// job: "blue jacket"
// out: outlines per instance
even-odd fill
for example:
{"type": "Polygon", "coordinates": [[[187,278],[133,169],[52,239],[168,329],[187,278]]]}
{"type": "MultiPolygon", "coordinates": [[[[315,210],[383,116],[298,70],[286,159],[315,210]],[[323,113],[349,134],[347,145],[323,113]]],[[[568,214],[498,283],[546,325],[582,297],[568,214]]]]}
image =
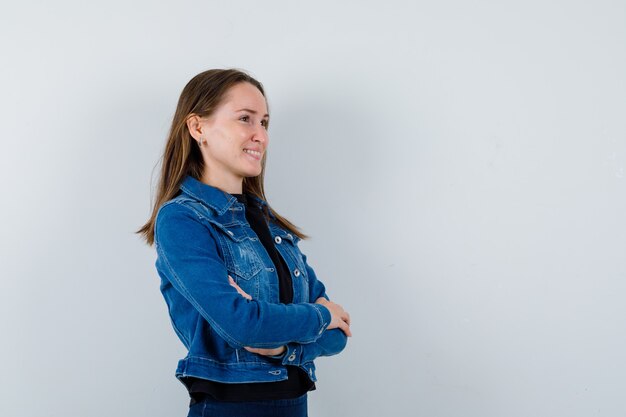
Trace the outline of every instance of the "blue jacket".
{"type": "MultiPolygon", "coordinates": [[[[334,355],[345,349],[347,338],[341,329],[327,329],[331,319],[330,311],[323,305],[314,303],[319,296],[329,299],[322,284],[298,247],[299,238],[270,221],[270,231],[277,249],[289,268],[293,284],[293,304],[279,304],[278,276],[270,257],[245,217],[245,206],[230,194],[187,175],[180,188],[181,193],[158,208],[155,226],[156,268],[161,279],[160,289],[167,305],[172,325],[179,338],[188,350],[187,356],[179,361],[175,374],[177,378],[192,376],[226,383],[269,382],[288,379],[286,365],[296,365],[305,370],[312,380],[316,382],[314,358],[334,355]],[[287,352],[279,357],[270,357],[247,351],[244,346],[260,348],[276,348],[287,344],[287,352]],[[252,296],[252,300],[245,299],[228,283],[229,274],[246,293],[252,296]]],[[[252,195],[254,203],[262,207],[268,203],[252,195]]]]}

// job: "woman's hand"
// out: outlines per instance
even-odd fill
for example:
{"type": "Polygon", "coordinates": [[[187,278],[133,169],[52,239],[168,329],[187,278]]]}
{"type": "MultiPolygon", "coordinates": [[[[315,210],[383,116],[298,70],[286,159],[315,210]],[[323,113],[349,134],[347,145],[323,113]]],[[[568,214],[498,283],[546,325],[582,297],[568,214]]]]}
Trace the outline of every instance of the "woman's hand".
{"type": "MultiPolygon", "coordinates": [[[[282,354],[286,350],[286,346],[284,344],[282,347],[270,349],[248,347],[244,346],[245,349],[253,353],[256,353],[262,355],[269,356],[273,356],[282,354]]],[[[240,295],[241,294],[244,298],[251,300],[253,298],[240,288],[235,282],[233,278],[229,274],[229,281],[230,285],[234,287],[240,295]]]]}
{"type": "Polygon", "coordinates": [[[323,305],[329,309],[331,313],[331,322],[327,328],[328,329],[339,328],[347,335],[345,336],[351,337],[352,335],[350,328],[350,317],[349,313],[344,310],[342,306],[338,304],[328,300],[323,297],[319,297],[315,303],[323,305]]]}

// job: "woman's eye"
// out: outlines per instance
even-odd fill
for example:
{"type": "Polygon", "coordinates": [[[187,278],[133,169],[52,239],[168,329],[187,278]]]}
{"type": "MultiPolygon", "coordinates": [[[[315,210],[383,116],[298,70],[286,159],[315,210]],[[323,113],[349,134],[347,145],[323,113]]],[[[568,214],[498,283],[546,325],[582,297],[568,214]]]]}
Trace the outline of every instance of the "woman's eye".
{"type": "MultiPolygon", "coordinates": [[[[245,121],[245,122],[249,121],[250,117],[249,115],[243,115],[245,116],[241,116],[239,120],[245,121]]],[[[263,125],[265,129],[268,129],[268,125],[269,121],[264,119],[264,120],[261,121],[262,127],[263,125]]]]}

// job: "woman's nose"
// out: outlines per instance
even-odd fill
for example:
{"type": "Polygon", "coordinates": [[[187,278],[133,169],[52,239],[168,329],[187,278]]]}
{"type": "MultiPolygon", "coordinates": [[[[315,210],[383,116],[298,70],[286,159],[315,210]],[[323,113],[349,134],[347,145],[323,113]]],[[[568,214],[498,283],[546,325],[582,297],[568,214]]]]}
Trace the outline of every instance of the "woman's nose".
{"type": "Polygon", "coordinates": [[[262,126],[258,128],[257,129],[254,134],[256,140],[265,144],[267,144],[269,140],[269,138],[267,130],[262,126]]]}

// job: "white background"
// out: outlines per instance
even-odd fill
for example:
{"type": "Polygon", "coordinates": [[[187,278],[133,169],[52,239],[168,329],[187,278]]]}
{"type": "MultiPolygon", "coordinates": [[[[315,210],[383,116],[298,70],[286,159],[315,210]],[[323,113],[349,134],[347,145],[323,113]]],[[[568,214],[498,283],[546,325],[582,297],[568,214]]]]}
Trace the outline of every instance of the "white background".
{"type": "Polygon", "coordinates": [[[351,312],[353,336],[342,354],[317,360],[318,389],[309,394],[310,416],[430,416],[498,417],[626,416],[626,351],[624,294],[626,290],[626,122],[626,5],[620,1],[358,1],[241,1],[229,3],[203,0],[195,2],[15,2],[0,5],[0,104],[1,174],[0,411],[1,416],[185,416],[189,398],[174,376],[175,364],[186,353],[171,327],[154,265],[155,253],[134,232],[149,218],[159,159],[180,91],[189,79],[205,69],[235,67],[247,70],[266,86],[272,118],[266,184],[269,202],[313,238],[300,244],[332,298],[351,312]]]}

